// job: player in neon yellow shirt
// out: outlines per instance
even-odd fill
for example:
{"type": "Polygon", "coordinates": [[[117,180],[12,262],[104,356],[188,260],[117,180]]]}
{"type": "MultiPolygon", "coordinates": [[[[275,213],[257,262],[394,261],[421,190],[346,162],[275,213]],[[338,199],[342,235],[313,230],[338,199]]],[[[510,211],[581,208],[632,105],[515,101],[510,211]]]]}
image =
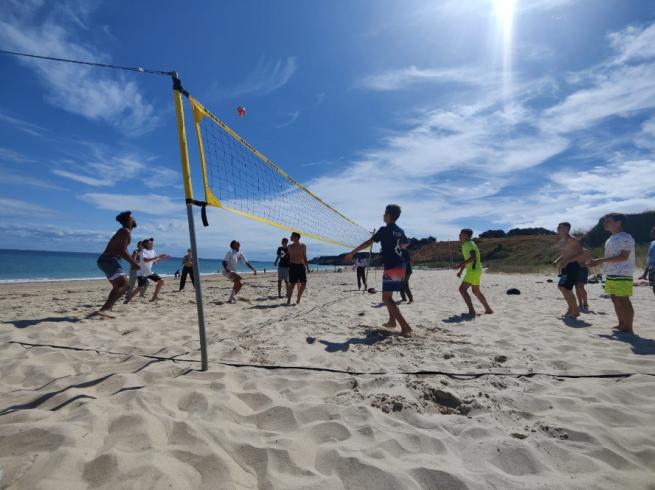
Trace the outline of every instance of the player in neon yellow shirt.
{"type": "Polygon", "coordinates": [[[462,282],[459,288],[460,293],[466,303],[469,310],[468,314],[473,317],[477,315],[473,306],[471,297],[468,293],[468,289],[471,288],[473,293],[480,302],[484,306],[486,314],[492,314],[493,312],[486,299],[479,289],[482,272],[482,266],[480,258],[480,252],[476,244],[472,241],[473,231],[470,229],[464,229],[460,231],[459,239],[462,245],[462,254],[465,259],[463,263],[458,266],[458,272],[457,276],[461,277],[462,272],[466,269],[466,273],[462,282]]]}

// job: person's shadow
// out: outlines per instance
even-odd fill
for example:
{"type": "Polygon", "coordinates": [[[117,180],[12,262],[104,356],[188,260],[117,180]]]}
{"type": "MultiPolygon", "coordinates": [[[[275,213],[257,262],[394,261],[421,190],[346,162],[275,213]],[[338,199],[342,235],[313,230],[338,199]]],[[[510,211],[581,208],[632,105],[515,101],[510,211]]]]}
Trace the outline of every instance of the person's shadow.
{"type": "Polygon", "coordinates": [[[638,335],[632,335],[616,331],[610,335],[604,334],[599,335],[599,337],[611,340],[620,341],[631,345],[632,351],[634,354],[641,355],[655,355],[655,340],[646,338],[639,337],[638,335]]]}
{"type": "Polygon", "coordinates": [[[385,339],[388,335],[385,334],[378,330],[370,330],[365,338],[351,338],[344,342],[332,342],[324,340],[319,340],[320,343],[326,346],[325,351],[330,353],[339,352],[345,352],[349,350],[350,345],[372,345],[385,339]]]}
{"type": "Polygon", "coordinates": [[[467,314],[463,314],[459,315],[452,315],[446,319],[442,319],[442,323],[453,324],[460,323],[473,320],[477,317],[467,314]]]}
{"type": "Polygon", "coordinates": [[[38,319],[6,321],[2,323],[9,324],[13,324],[14,327],[20,329],[35,326],[41,323],[54,322],[64,322],[75,323],[80,321],[80,319],[76,317],[67,316],[65,317],[50,317],[38,319]]]}
{"type": "Polygon", "coordinates": [[[572,328],[587,328],[592,326],[592,324],[581,319],[577,318],[566,317],[563,319],[563,323],[568,326],[572,328]]]}

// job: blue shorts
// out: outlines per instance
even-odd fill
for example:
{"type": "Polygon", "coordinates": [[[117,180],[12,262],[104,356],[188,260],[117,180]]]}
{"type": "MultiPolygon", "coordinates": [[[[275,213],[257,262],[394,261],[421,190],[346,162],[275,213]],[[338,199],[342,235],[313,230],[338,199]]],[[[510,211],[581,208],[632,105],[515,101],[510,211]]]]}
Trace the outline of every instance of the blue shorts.
{"type": "Polygon", "coordinates": [[[405,266],[399,266],[399,267],[388,269],[384,269],[383,276],[383,292],[393,292],[400,291],[402,282],[405,276],[405,266]]]}
{"type": "Polygon", "coordinates": [[[106,254],[102,254],[97,261],[97,265],[100,270],[106,275],[107,279],[111,281],[116,279],[121,276],[125,276],[126,275],[122,269],[120,261],[115,257],[106,254]]]}

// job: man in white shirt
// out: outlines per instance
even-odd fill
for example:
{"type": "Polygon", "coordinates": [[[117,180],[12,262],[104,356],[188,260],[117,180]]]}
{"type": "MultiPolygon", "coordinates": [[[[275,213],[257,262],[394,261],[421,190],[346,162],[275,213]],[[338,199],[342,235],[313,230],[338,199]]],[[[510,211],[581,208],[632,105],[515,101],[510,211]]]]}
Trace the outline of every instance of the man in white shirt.
{"type": "Polygon", "coordinates": [[[649,246],[647,258],[647,263],[646,268],[643,274],[640,279],[644,280],[648,279],[650,284],[655,294],[655,226],[650,231],[650,238],[654,241],[651,241],[649,246]]]}
{"type": "Polygon", "coordinates": [[[606,242],[604,258],[591,260],[589,266],[603,265],[603,271],[606,279],[605,284],[605,292],[611,296],[619,323],[616,329],[622,332],[634,335],[633,326],[634,310],[630,298],[633,293],[633,288],[635,261],[635,242],[631,235],[622,230],[626,220],[626,216],[618,213],[610,213],[603,218],[603,226],[611,235],[606,242]]]}
{"type": "Polygon", "coordinates": [[[237,295],[242,287],[242,278],[236,271],[239,263],[243,263],[253,271],[254,275],[258,274],[253,266],[248,262],[246,257],[240,250],[240,243],[234,239],[230,244],[230,248],[222,262],[223,268],[223,275],[234,283],[233,288],[228,303],[236,303],[237,295]]]}
{"type": "Polygon", "coordinates": [[[157,255],[154,249],[154,239],[152,238],[142,241],[143,249],[139,255],[139,264],[140,268],[137,273],[138,287],[126,298],[125,303],[128,303],[146,287],[148,280],[155,282],[155,291],[150,301],[152,302],[157,301],[159,292],[164,284],[164,280],[157,274],[153,273],[152,268],[157,261],[165,260],[170,258],[167,254],[157,255]]]}

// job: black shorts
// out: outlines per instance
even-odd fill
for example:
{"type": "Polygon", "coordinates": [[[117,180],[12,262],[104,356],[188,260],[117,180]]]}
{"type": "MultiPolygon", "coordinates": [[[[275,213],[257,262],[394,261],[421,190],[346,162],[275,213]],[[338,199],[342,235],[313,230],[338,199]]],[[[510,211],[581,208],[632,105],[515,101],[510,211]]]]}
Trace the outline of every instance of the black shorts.
{"type": "Polygon", "coordinates": [[[587,267],[583,267],[581,266],[579,270],[576,282],[576,284],[587,284],[588,282],[589,269],[587,267]]]}
{"type": "Polygon", "coordinates": [[[142,287],[146,285],[148,279],[152,280],[153,282],[157,282],[162,279],[159,275],[155,274],[152,274],[148,276],[138,276],[138,287],[142,287]]]}
{"type": "Polygon", "coordinates": [[[558,286],[570,290],[572,290],[577,282],[580,271],[580,264],[576,261],[570,263],[563,269],[562,269],[558,286]]]}
{"type": "Polygon", "coordinates": [[[306,269],[303,264],[295,264],[291,263],[289,270],[289,281],[291,284],[302,283],[307,283],[306,269]]]}

